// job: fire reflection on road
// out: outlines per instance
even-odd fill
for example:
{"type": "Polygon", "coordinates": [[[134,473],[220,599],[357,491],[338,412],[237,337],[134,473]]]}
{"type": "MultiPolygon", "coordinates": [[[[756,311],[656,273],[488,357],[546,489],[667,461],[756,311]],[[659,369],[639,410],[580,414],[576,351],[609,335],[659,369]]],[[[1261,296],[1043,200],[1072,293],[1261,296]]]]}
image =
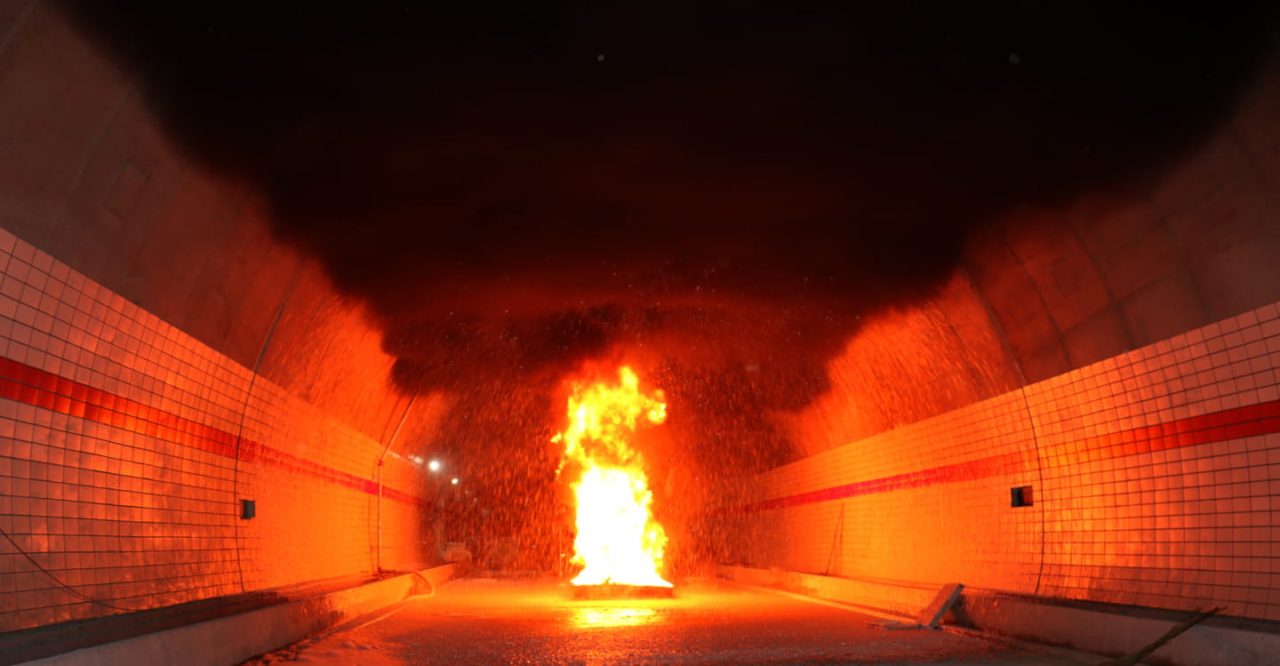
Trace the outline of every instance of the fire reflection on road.
{"type": "Polygon", "coordinates": [[[577,608],[569,619],[575,628],[626,627],[650,624],[658,620],[658,615],[653,608],[611,607],[601,608],[577,608]]]}

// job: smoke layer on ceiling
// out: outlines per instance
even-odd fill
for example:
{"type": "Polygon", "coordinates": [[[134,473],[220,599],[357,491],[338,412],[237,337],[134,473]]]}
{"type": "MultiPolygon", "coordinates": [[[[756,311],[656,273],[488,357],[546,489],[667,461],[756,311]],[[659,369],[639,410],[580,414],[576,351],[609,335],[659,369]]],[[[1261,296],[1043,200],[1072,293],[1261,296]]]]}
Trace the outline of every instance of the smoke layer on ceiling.
{"type": "Polygon", "coordinates": [[[340,290],[367,303],[385,330],[385,348],[397,357],[395,380],[407,391],[445,390],[458,397],[450,418],[451,446],[479,448],[542,436],[553,385],[587,358],[643,356],[709,430],[729,427],[759,440],[742,464],[773,465],[790,453],[763,413],[800,407],[827,387],[824,365],[870,312],[927,295],[953,270],[969,233],[1014,207],[1053,207],[1085,194],[1133,187],[1176,162],[1221,122],[1268,54],[1275,24],[1271,3],[1178,4],[1007,1],[854,3],[835,8],[799,3],[370,3],[64,2],[79,26],[128,71],[171,138],[192,159],[263,194],[277,236],[319,257],[340,290]]]}

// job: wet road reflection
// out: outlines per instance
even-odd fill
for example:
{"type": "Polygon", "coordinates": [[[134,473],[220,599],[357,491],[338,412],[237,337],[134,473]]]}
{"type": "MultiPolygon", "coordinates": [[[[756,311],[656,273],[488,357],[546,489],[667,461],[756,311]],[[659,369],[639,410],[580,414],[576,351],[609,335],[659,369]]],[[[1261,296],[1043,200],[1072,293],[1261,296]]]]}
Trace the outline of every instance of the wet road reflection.
{"type": "Polygon", "coordinates": [[[413,600],[395,613],[376,622],[265,657],[255,663],[360,664],[371,666],[412,666],[427,664],[758,664],[842,663],[1043,664],[1069,665],[1087,663],[1044,651],[1013,647],[938,631],[887,631],[868,624],[874,619],[851,611],[707,579],[680,582],[675,599],[573,600],[569,591],[553,582],[526,582],[470,579],[455,581],[440,588],[434,596],[413,600]]]}
{"type": "Polygon", "coordinates": [[[582,608],[575,611],[572,616],[572,623],[579,628],[610,627],[635,626],[652,623],[658,619],[658,614],[656,610],[651,608],[582,608]]]}

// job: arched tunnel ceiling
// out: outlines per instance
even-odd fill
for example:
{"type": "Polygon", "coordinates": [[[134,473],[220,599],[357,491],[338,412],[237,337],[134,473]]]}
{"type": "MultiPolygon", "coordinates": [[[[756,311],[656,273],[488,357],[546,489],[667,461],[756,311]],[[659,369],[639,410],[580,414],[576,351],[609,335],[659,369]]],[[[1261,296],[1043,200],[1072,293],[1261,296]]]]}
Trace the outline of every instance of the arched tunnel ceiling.
{"type": "MultiPolygon", "coordinates": [[[[84,36],[116,62],[141,95],[121,112],[155,115],[161,134],[221,183],[199,214],[239,221],[185,229],[180,221],[119,231],[151,236],[135,261],[166,247],[201,257],[200,234],[232,234],[262,268],[243,293],[275,304],[296,270],[298,256],[255,239],[243,199],[264,201],[263,219],[276,239],[314,258],[339,291],[371,311],[403,394],[444,391],[452,396],[432,445],[487,458],[545,440],[553,386],[585,360],[600,357],[638,362],[690,415],[683,426],[703,467],[763,468],[822,447],[977,400],[1196,325],[1275,293],[1225,297],[1256,278],[1222,276],[1224,264],[1263,265],[1262,259],[1220,258],[1268,233],[1264,215],[1235,219],[1236,246],[1183,251],[1197,231],[1159,209],[1186,210],[1171,192],[1203,181],[1184,172],[1257,86],[1274,34],[1274,11],[1267,2],[1194,11],[1166,6],[1007,2],[974,7],[928,3],[854,10],[699,5],[565,7],[382,4],[306,11],[232,3],[180,3],[139,8],[63,2],[84,36]],[[1130,263],[1123,256],[1144,248],[1147,274],[1116,278],[1130,263]],[[1149,321],[1165,309],[1175,321],[1149,321]]],[[[250,366],[274,306],[255,307],[251,336],[187,305],[165,315],[250,366]]],[[[285,350],[275,373],[323,399],[340,379],[300,379],[285,350]]],[[[282,321],[301,340],[324,321],[324,296],[312,294],[316,309],[282,321]]],[[[376,434],[404,408],[389,398],[363,428],[376,434]]],[[[80,264],[115,261],[85,246],[80,264]]],[[[1248,163],[1248,148],[1221,163],[1248,163]]]]}

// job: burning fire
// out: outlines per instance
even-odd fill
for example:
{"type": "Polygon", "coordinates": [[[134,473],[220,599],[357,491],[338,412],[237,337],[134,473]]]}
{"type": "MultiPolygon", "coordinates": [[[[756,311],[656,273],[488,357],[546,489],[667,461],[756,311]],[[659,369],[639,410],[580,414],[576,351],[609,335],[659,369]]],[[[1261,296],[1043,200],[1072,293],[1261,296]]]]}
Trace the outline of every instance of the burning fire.
{"type": "Polygon", "coordinates": [[[662,424],[666,418],[666,405],[660,389],[646,395],[639,390],[637,375],[629,366],[619,368],[619,384],[611,385],[601,382],[590,385],[576,385],[568,401],[568,426],[551,441],[564,444],[564,461],[574,461],[581,469],[581,477],[572,485],[577,503],[575,550],[573,562],[585,567],[572,581],[572,585],[600,585],[605,584],[672,587],[658,572],[662,565],[667,538],[661,525],[654,520],[650,508],[652,496],[641,456],[629,443],[629,438],[643,423],[662,424]]]}

